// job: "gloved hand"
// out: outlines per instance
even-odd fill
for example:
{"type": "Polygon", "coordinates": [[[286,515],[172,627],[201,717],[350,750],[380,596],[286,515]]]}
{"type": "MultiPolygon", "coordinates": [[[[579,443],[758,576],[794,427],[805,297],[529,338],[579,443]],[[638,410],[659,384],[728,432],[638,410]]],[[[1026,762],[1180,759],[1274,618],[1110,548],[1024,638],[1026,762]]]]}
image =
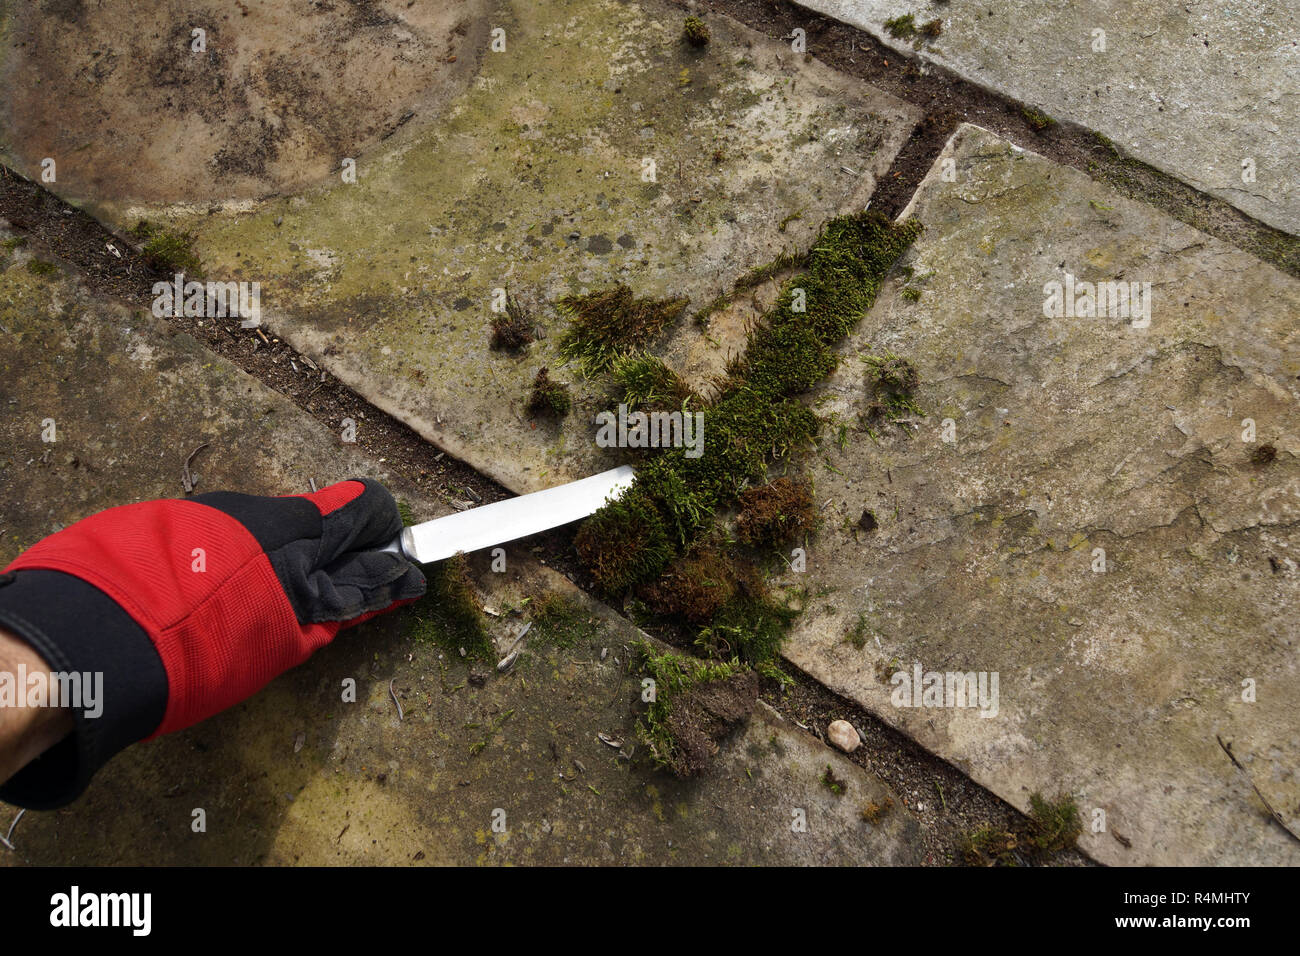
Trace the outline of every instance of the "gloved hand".
{"type": "Polygon", "coordinates": [[[78,797],[101,765],[130,743],[188,727],[246,698],[332,640],[338,631],[422,596],[427,585],[419,568],[399,555],[377,551],[399,533],[403,525],[392,495],[374,480],[354,478],[305,496],[267,497],[221,492],[114,507],[86,518],[32,546],[0,573],[0,626],[22,638],[45,659],[53,672],[103,673],[103,710],[95,718],[74,707],[75,731],[0,786],[0,800],[39,810],[61,806],[78,797]]]}

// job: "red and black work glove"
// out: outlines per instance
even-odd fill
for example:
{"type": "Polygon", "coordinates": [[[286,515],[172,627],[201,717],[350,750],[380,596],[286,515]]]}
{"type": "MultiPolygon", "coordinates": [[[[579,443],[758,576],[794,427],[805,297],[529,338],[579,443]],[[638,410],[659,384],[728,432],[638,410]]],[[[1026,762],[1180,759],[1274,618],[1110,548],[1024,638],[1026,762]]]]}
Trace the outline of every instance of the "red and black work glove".
{"type": "Polygon", "coordinates": [[[74,707],[75,731],[0,786],[0,800],[38,810],[62,806],[79,796],[100,766],[130,743],[186,728],[250,696],[279,674],[301,663],[343,629],[422,596],[427,584],[419,568],[399,555],[378,550],[399,534],[403,525],[394,499],[382,485],[370,479],[352,479],[304,496],[263,497],[223,492],[120,506],[92,515],[32,546],[0,573],[0,625],[32,645],[55,673],[103,673],[102,712],[95,718],[74,707]]]}

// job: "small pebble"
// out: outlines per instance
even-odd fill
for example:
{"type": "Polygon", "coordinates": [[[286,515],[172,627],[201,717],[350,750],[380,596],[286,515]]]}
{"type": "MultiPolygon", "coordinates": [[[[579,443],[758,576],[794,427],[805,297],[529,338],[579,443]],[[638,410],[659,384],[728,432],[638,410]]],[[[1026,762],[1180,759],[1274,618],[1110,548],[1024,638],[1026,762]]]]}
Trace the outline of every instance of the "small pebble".
{"type": "Polygon", "coordinates": [[[841,719],[831,723],[828,728],[828,737],[835,746],[847,753],[853,753],[861,744],[861,740],[857,732],[849,722],[841,719]]]}

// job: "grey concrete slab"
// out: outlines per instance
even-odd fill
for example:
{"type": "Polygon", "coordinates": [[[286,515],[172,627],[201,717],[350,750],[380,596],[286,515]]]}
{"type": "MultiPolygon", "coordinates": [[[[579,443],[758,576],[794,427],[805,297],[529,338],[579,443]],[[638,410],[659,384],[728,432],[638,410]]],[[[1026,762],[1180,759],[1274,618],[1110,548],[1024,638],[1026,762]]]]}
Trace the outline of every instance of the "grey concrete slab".
{"type": "MultiPolygon", "coordinates": [[[[506,51],[486,54],[471,87],[450,101],[438,121],[404,130],[359,159],[355,184],[332,176],[328,185],[266,200],[162,207],[99,195],[96,211],[123,228],[143,217],[167,219],[195,233],[209,276],[259,282],[265,324],[375,404],[402,419],[427,438],[519,492],[588,473],[594,457],[592,414],[605,406],[607,384],[560,365],[555,340],[564,323],[551,306],[563,295],[626,281],[639,295],[687,296],[695,309],[730,287],[737,276],[786,249],[806,247],[826,217],[862,206],[920,116],[919,110],[792,53],[787,46],[717,17],[710,46],[698,51],[681,41],[683,11],[662,2],[630,4],[605,0],[550,0],[511,6],[500,14],[506,51]],[[497,289],[531,302],[549,336],[517,356],[489,350],[489,331],[497,289]],[[559,428],[529,419],[523,408],[530,382],[543,365],[575,390],[575,409],[559,428]]],[[[719,320],[707,334],[684,318],[656,349],[697,381],[719,371],[744,342],[743,323],[719,320]]]]}
{"type": "Polygon", "coordinates": [[[921,185],[909,209],[926,228],[880,297],[845,349],[840,369],[812,397],[820,411],[852,426],[867,405],[865,355],[893,352],[915,363],[922,383],[914,436],[886,427],[875,443],[856,430],[846,448],[826,447],[816,486],[826,524],[809,549],[807,574],[782,577],[815,593],[787,645],[786,657],[833,689],[851,697],[1023,810],[1033,792],[1076,794],[1086,827],[1080,846],[1110,864],[1297,864],[1300,844],[1273,821],[1251,783],[1294,832],[1300,831],[1300,533],[1300,283],[1220,242],[976,127],[962,126],[921,185]],[[1049,299],[1068,274],[1081,283],[1149,283],[1150,320],[1083,306],[1058,317],[1049,299]],[[955,706],[960,699],[904,697],[916,668],[927,672],[999,675],[997,707],[955,706]],[[871,533],[858,527],[864,510],[873,511],[881,526],[871,533]],[[1236,771],[1220,739],[1246,768],[1236,771]]]}
{"type": "MultiPolygon", "coordinates": [[[[797,728],[761,712],[727,744],[709,775],[686,783],[622,758],[597,736],[602,732],[634,749],[636,723],[644,709],[638,672],[628,669],[631,645],[646,636],[522,550],[510,549],[504,573],[474,561],[471,573],[499,649],[508,647],[529,617],[506,612],[550,593],[575,601],[586,625],[568,642],[535,627],[514,669],[505,676],[443,648],[420,621],[422,605],[361,625],[244,703],[182,733],[131,748],[104,768],[83,798],[61,812],[25,814],[12,836],[16,852],[0,848],[0,864],[658,863],[918,863],[924,854],[917,821],[890,789],[797,728]],[[891,800],[894,811],[875,826],[860,819],[860,806],[891,800]],[[820,781],[827,764],[850,790],[837,798],[820,781]],[[340,688],[347,677],[357,681],[357,702],[343,702],[340,688]],[[192,831],[193,809],[206,811],[206,832],[192,831]],[[404,703],[401,720],[390,696],[390,685],[404,703]],[[807,829],[791,828],[798,809],[807,829]]],[[[61,525],[111,505],[181,493],[180,472],[187,455],[203,441],[211,444],[194,462],[201,488],[281,495],[358,474],[379,477],[423,519],[440,509],[260,383],[152,317],[99,298],[55,269],[32,271],[27,250],[0,247],[0,565],[61,525]],[[46,418],[55,420],[55,442],[41,441],[46,418]]],[[[6,807],[0,817],[7,832],[14,810],[6,807]]]]}
{"type": "Polygon", "coordinates": [[[218,0],[169,0],[142,4],[0,1],[0,149],[5,163],[78,204],[120,199],[167,203],[253,199],[319,182],[337,169],[343,157],[361,157],[400,130],[426,123],[472,79],[488,39],[489,0],[450,0],[418,4],[400,0],[368,0],[364,3],[258,3],[239,6],[218,0]]]}
{"type": "Polygon", "coordinates": [[[1229,203],[1264,222],[1296,235],[1300,230],[1300,10],[1291,3],[1226,4],[1211,0],[1172,3],[1159,0],[1107,0],[1082,4],[1037,0],[997,4],[971,0],[937,3],[912,0],[799,0],[799,5],[863,29],[893,47],[933,61],[978,84],[1014,98],[1059,120],[1070,120],[1103,134],[1131,155],[1229,203]],[[939,19],[943,32],[933,40],[893,36],[884,23],[911,14],[916,26],[939,19]]]}

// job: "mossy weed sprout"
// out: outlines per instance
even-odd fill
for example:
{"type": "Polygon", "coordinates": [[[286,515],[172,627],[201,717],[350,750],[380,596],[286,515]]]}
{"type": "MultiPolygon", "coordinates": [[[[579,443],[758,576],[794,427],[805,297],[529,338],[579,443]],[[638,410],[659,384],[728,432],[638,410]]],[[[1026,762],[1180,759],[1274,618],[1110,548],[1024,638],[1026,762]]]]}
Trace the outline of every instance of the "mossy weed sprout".
{"type": "Polygon", "coordinates": [[[580,296],[567,296],[558,301],[559,311],[571,322],[559,341],[560,354],[567,361],[577,361],[587,376],[607,371],[620,356],[645,347],[685,310],[689,300],[682,298],[659,299],[635,297],[629,287],[621,285],[580,296]]]}
{"type": "Polygon", "coordinates": [[[548,368],[542,367],[535,377],[529,397],[526,403],[526,409],[532,415],[549,416],[558,419],[564,417],[571,410],[572,401],[567,385],[550,379],[548,368]]]}
{"type": "Polygon", "coordinates": [[[690,45],[698,48],[706,46],[711,41],[711,35],[707,26],[700,17],[692,15],[685,18],[683,32],[683,39],[690,45]]]}
{"type": "Polygon", "coordinates": [[[832,767],[828,763],[820,779],[823,786],[836,796],[843,796],[847,791],[847,782],[835,775],[832,767]]]}
{"type": "Polygon", "coordinates": [[[697,774],[707,766],[720,741],[739,723],[749,716],[757,699],[758,681],[754,673],[738,661],[710,662],[671,652],[662,652],[647,642],[638,642],[634,648],[641,660],[644,673],[654,681],[654,697],[643,720],[637,726],[638,737],[648,748],[655,763],[684,778],[697,774]]]}
{"type": "MultiPolygon", "coordinates": [[[[579,554],[602,590],[614,593],[657,576],[712,520],[714,512],[735,502],[745,487],[765,482],[769,465],[813,441],[821,425],[814,412],[794,397],[821,381],[837,364],[833,349],[869,309],[889,271],[922,230],[919,222],[896,223],[870,211],[830,220],[804,258],[806,271],[787,280],[764,322],[751,333],[744,355],[732,364],[715,400],[706,410],[707,436],[703,455],[689,459],[681,448],[664,451],[642,468],[629,495],[597,512],[578,533],[579,554]]],[[[582,302],[568,307],[582,316],[583,329],[603,327],[611,302],[582,302]]],[[[626,303],[632,294],[624,290],[618,300],[626,303]]],[[[574,356],[593,354],[589,347],[574,356]]]]}
{"type": "Polygon", "coordinates": [[[507,293],[504,311],[493,316],[492,320],[491,348],[498,350],[518,350],[535,341],[535,324],[530,310],[516,298],[507,293]]]}
{"type": "Polygon", "coordinates": [[[914,15],[909,13],[885,21],[884,26],[887,32],[892,36],[899,39],[906,39],[914,37],[917,32],[914,15]]]}
{"type": "Polygon", "coordinates": [[[193,248],[194,238],[193,234],[172,232],[161,226],[142,219],[130,232],[131,237],[142,242],[141,252],[146,264],[152,269],[162,272],[181,273],[196,279],[204,278],[201,263],[193,248]]]}

